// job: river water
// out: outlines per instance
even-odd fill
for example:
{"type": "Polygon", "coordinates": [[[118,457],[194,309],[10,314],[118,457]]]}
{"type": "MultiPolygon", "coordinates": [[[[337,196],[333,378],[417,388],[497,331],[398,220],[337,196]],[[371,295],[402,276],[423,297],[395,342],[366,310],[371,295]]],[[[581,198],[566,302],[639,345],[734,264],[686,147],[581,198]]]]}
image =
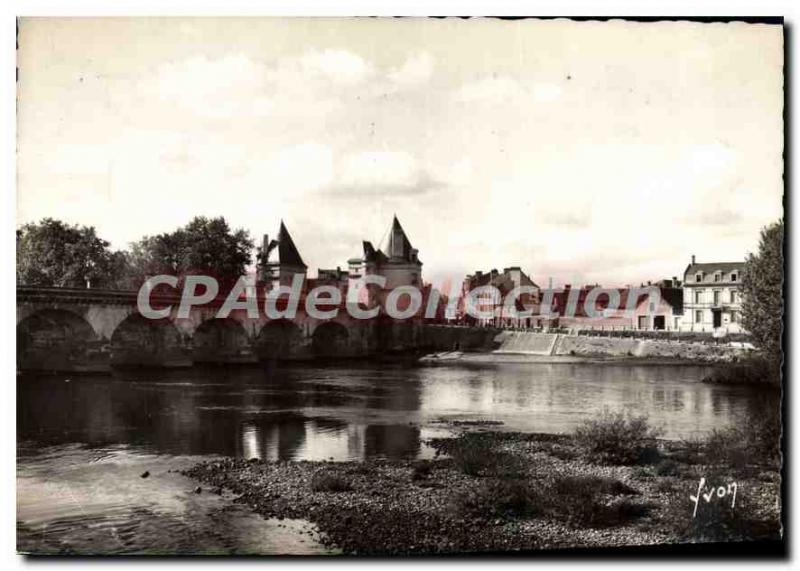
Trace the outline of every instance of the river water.
{"type": "Polygon", "coordinates": [[[198,368],[176,371],[125,371],[103,376],[20,376],[17,381],[18,449],[18,549],[29,552],[118,553],[276,553],[317,554],[326,552],[306,522],[266,521],[226,498],[204,491],[195,494],[195,484],[175,472],[198,461],[226,455],[273,460],[355,460],[373,457],[410,458],[430,456],[425,439],[449,432],[447,421],[486,420],[503,423],[492,428],[533,432],[567,432],[605,408],[643,413],[671,439],[699,436],[771,405],[747,388],[711,386],[699,382],[711,369],[699,366],[495,363],[491,364],[417,367],[373,364],[250,368],[198,368]]]}

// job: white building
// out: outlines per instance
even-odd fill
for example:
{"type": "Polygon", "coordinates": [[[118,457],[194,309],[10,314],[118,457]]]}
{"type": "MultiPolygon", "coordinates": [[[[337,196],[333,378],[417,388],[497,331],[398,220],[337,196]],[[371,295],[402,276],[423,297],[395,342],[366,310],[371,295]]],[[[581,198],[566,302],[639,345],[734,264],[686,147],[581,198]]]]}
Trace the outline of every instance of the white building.
{"type": "Polygon", "coordinates": [[[681,331],[724,333],[742,333],[741,314],[742,288],[741,282],[745,264],[740,262],[696,263],[694,254],[691,263],[687,266],[683,282],[684,308],[681,331]]]}

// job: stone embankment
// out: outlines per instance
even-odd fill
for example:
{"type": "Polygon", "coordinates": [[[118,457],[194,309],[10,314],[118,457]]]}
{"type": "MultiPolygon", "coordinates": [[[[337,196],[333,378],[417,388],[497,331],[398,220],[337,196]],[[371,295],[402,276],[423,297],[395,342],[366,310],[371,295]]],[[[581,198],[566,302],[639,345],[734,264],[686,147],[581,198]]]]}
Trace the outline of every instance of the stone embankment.
{"type": "Polygon", "coordinates": [[[618,357],[651,358],[724,363],[736,361],[749,354],[748,350],[741,347],[735,347],[724,344],[710,344],[673,341],[635,340],[637,339],[592,337],[576,335],[560,335],[553,354],[560,355],[595,357],[618,357]]]}
{"type": "Polygon", "coordinates": [[[694,361],[709,363],[732,363],[751,355],[753,351],[742,344],[706,343],[663,339],[663,340],[607,337],[508,330],[490,328],[454,326],[425,326],[420,337],[420,348],[441,352],[465,352],[464,360],[480,360],[482,354],[502,358],[527,357],[534,360],[568,361],[572,359],[611,360],[634,360],[638,362],[651,360],[694,361]]]}

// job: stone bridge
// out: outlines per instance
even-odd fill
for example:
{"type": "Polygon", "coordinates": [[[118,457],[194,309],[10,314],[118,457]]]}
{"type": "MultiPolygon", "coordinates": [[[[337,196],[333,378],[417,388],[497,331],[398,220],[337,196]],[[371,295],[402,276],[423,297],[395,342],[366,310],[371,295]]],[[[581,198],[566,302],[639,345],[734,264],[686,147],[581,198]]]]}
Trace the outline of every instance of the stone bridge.
{"type": "MultiPolygon", "coordinates": [[[[222,299],[192,309],[188,318],[177,318],[178,296],[152,295],[153,307],[173,305],[169,317],[156,320],[145,318],[137,310],[137,292],[127,291],[17,286],[17,364],[19,370],[74,371],[105,371],[113,367],[136,366],[183,367],[198,363],[255,363],[261,361],[364,356],[377,353],[412,349],[420,346],[421,322],[417,320],[397,321],[389,319],[355,320],[342,307],[335,318],[327,320],[314,318],[303,311],[304,298],[300,302],[297,316],[292,321],[284,319],[270,320],[265,316],[250,319],[244,310],[235,310],[226,318],[216,318],[222,299]]],[[[263,309],[263,300],[259,298],[259,307],[263,309]]]]}

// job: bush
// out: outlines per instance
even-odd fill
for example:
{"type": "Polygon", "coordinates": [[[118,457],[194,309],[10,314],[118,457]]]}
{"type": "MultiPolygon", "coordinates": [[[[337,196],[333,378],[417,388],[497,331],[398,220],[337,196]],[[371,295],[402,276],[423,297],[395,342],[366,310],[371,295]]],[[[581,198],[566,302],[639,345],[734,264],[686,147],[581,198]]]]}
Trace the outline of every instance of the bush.
{"type": "Polygon", "coordinates": [[[653,470],[656,475],[661,476],[676,476],[680,474],[680,468],[679,464],[675,461],[671,459],[664,459],[654,465],[653,470]]]}
{"type": "Polygon", "coordinates": [[[457,516],[475,518],[508,517],[517,517],[535,514],[540,511],[543,503],[542,497],[527,481],[520,479],[493,479],[487,481],[474,490],[460,491],[451,498],[451,509],[457,516]]]}
{"type": "Polygon", "coordinates": [[[647,416],[640,416],[626,415],[622,412],[614,413],[604,411],[598,418],[586,421],[575,431],[575,439],[589,460],[606,464],[628,464],[645,463],[653,461],[654,442],[661,432],[649,426],[647,416]]]}
{"type": "Polygon", "coordinates": [[[343,492],[352,490],[352,486],[350,482],[342,476],[332,472],[321,470],[313,474],[311,481],[311,489],[315,492],[343,492]]]}
{"type": "Polygon", "coordinates": [[[715,430],[711,432],[704,442],[702,454],[708,464],[720,464],[739,469],[743,469],[749,464],[765,464],[775,466],[780,466],[780,441],[781,435],[780,420],[766,415],[758,418],[746,417],[741,423],[723,430],[715,430]]]}
{"type": "Polygon", "coordinates": [[[672,456],[679,461],[688,464],[701,464],[706,444],[706,441],[701,438],[693,437],[681,440],[681,449],[677,450],[672,453],[672,456]]]}
{"type": "Polygon", "coordinates": [[[570,476],[556,481],[547,496],[552,514],[572,525],[595,527],[602,527],[621,524],[646,514],[649,509],[647,505],[638,503],[626,498],[607,501],[607,496],[631,495],[638,493],[622,482],[609,478],[594,476],[570,476]]]}
{"type": "Polygon", "coordinates": [[[469,434],[462,434],[453,444],[449,452],[449,454],[457,468],[465,474],[475,476],[486,469],[494,466],[496,453],[488,440],[473,437],[469,434]]]}
{"type": "Polygon", "coordinates": [[[423,480],[427,479],[430,475],[432,471],[433,466],[431,462],[426,460],[421,460],[413,464],[412,477],[412,481],[416,481],[423,480]]]}
{"type": "Polygon", "coordinates": [[[745,360],[716,367],[711,373],[702,380],[706,383],[729,385],[755,385],[779,387],[781,382],[780,367],[768,362],[762,357],[751,357],[745,360]]]}
{"type": "Polygon", "coordinates": [[[457,468],[465,474],[470,476],[487,475],[500,475],[513,478],[519,477],[523,470],[519,459],[510,454],[497,450],[496,445],[499,435],[490,433],[463,433],[456,438],[437,441],[431,441],[431,445],[437,448],[437,452],[443,452],[449,455],[457,468]]]}

